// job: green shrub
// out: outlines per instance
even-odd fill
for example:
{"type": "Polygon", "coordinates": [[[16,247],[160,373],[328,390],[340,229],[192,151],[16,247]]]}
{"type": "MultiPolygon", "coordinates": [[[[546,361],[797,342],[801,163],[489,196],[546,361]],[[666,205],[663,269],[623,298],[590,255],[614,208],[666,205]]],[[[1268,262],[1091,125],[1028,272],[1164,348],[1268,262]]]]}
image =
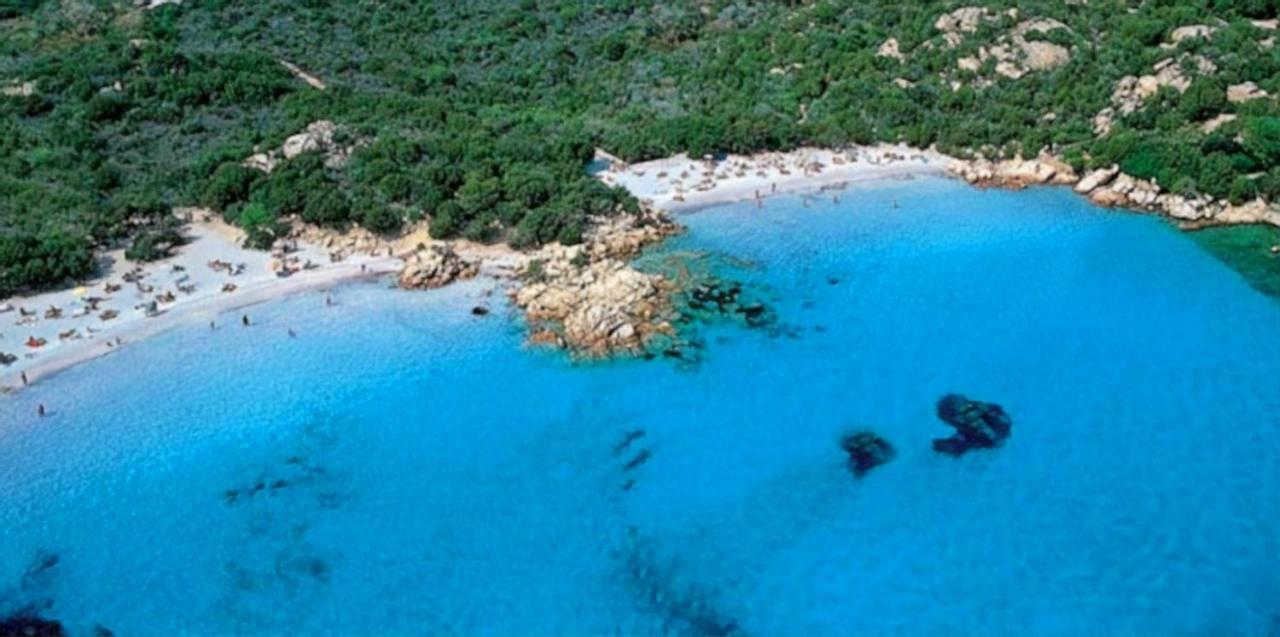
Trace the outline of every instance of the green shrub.
{"type": "Polygon", "coordinates": [[[246,233],[246,246],[258,249],[269,249],[276,239],[284,235],[285,229],[280,223],[278,219],[260,203],[255,202],[245,206],[239,212],[237,221],[246,233]]]}
{"type": "Polygon", "coordinates": [[[262,177],[262,172],[244,166],[237,162],[228,162],[219,166],[207,183],[203,191],[202,204],[216,210],[225,211],[233,205],[247,201],[254,183],[262,177]]]}

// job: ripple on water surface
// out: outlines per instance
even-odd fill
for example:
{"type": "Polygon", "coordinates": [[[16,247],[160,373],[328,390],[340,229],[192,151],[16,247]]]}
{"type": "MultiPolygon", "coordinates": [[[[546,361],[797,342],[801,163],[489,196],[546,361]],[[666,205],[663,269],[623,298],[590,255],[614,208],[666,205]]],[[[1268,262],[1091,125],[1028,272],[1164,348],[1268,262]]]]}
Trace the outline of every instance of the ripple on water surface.
{"type": "Polygon", "coordinates": [[[521,327],[479,281],[434,293],[398,293],[373,284],[343,288],[333,309],[310,294],[254,308],[255,327],[182,328],[79,367],[5,401],[0,456],[0,615],[30,608],[84,634],[99,626],[124,634],[596,634],[1267,634],[1280,608],[1280,448],[1273,442],[1280,406],[1280,307],[1159,220],[1097,210],[1063,190],[975,191],[946,181],[922,180],[849,190],[839,201],[788,199],[700,211],[684,218],[692,230],[664,249],[724,256],[721,275],[739,280],[777,314],[777,330],[726,324],[701,327],[702,355],[697,365],[629,362],[575,366],[556,355],[521,348],[521,327]],[[953,458],[932,452],[929,440],[950,434],[932,414],[936,398],[954,390],[1001,404],[1013,417],[1013,435],[1002,447],[953,458]],[[838,445],[841,433],[871,428],[896,446],[897,458],[854,481],[838,445]],[[32,418],[36,401],[52,405],[52,418],[32,418]],[[497,310],[485,318],[470,315],[476,302],[497,310]]]}

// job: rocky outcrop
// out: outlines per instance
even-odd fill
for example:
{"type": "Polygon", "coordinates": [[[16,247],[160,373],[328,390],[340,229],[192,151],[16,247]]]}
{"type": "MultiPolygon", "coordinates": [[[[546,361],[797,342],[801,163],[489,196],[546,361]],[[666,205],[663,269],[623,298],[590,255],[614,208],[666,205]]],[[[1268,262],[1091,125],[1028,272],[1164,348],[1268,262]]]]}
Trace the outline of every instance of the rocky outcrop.
{"type": "MultiPolygon", "coordinates": [[[[1061,29],[1069,31],[1066,25],[1056,20],[1042,18],[1022,21],[1009,32],[997,38],[988,46],[979,47],[977,54],[957,59],[957,68],[964,71],[977,72],[990,60],[994,60],[994,69],[997,74],[1012,79],[1020,79],[1029,73],[1049,70],[1064,65],[1070,61],[1071,51],[1067,47],[1027,36],[1042,34],[1061,29]]],[[[966,13],[967,21],[961,21],[950,14],[944,17],[953,28],[944,31],[948,43],[960,41],[960,34],[974,30],[981,20],[994,20],[995,16],[983,18],[981,14],[966,13]]],[[[975,85],[984,86],[991,84],[991,78],[980,78],[975,85]]]]}
{"type": "Polygon", "coordinates": [[[433,245],[418,251],[408,258],[399,276],[399,286],[408,289],[430,289],[442,287],[455,281],[474,277],[479,272],[479,263],[461,258],[448,243],[433,245]]]}
{"type": "Polygon", "coordinates": [[[1239,103],[1263,98],[1268,96],[1267,92],[1259,88],[1255,82],[1246,82],[1229,86],[1226,93],[1228,102],[1239,103]]]}
{"type": "Polygon", "coordinates": [[[1073,184],[1076,192],[1086,196],[1096,205],[1155,211],[1197,227],[1220,224],[1268,224],[1280,227],[1280,207],[1260,200],[1236,206],[1203,195],[1190,197],[1164,191],[1158,183],[1126,175],[1115,165],[1090,171],[1081,178],[1064,162],[1043,153],[1035,160],[1017,159],[994,161],[984,159],[954,160],[949,169],[959,177],[976,186],[1017,189],[1036,184],[1073,184]]]}
{"type": "Polygon", "coordinates": [[[301,132],[287,138],[279,149],[256,153],[245,159],[244,165],[268,173],[272,172],[279,163],[307,152],[319,152],[324,154],[326,166],[339,167],[346,163],[354,149],[354,145],[341,145],[334,135],[341,129],[330,120],[320,120],[310,124],[301,132]]]}
{"type": "Polygon", "coordinates": [[[1191,86],[1191,78],[1187,69],[1199,75],[1210,75],[1216,71],[1217,67],[1211,60],[1200,55],[1187,55],[1177,59],[1171,57],[1160,61],[1153,66],[1154,73],[1140,76],[1126,76],[1117,81],[1111,97],[1112,106],[1100,113],[1095,119],[1095,134],[1103,135],[1110,130],[1109,120],[1114,118],[1116,110],[1122,115],[1128,115],[1138,110],[1148,98],[1154,95],[1163,87],[1168,87],[1183,93],[1191,86]],[[1098,120],[1106,113],[1107,126],[1100,126],[1098,120]]]}
{"type": "Polygon", "coordinates": [[[1171,32],[1167,42],[1161,45],[1162,48],[1175,48],[1180,43],[1186,40],[1197,38],[1210,39],[1215,31],[1213,27],[1201,24],[1189,25],[1176,28],[1171,32]]]}
{"type": "Polygon", "coordinates": [[[513,302],[524,311],[531,329],[530,342],[537,344],[548,344],[564,348],[579,356],[602,357],[618,353],[643,354],[651,340],[659,335],[674,336],[672,294],[676,287],[662,275],[641,272],[628,263],[644,248],[682,230],[658,210],[644,206],[639,213],[619,213],[610,217],[592,218],[582,244],[575,246],[548,245],[528,255],[522,273],[522,286],[510,293],[513,302]]]}
{"type": "Polygon", "coordinates": [[[953,161],[949,168],[952,172],[971,184],[979,186],[1018,189],[1031,185],[1052,184],[1060,185],[1074,183],[1077,179],[1075,172],[1070,166],[1058,159],[1043,153],[1035,159],[1030,160],[1019,158],[994,161],[983,159],[953,161]]]}
{"type": "Polygon", "coordinates": [[[933,449],[938,452],[958,456],[972,449],[988,448],[995,447],[1011,435],[1012,420],[999,405],[972,400],[957,394],[948,394],[940,399],[936,408],[937,417],[957,431],[950,437],[933,440],[933,449]]]}
{"type": "Polygon", "coordinates": [[[1264,223],[1280,227],[1280,208],[1274,205],[1268,205],[1265,201],[1258,199],[1238,206],[1232,205],[1224,206],[1213,215],[1213,220],[1218,223],[1227,224],[1249,224],[1264,223]]]}
{"type": "Polygon", "coordinates": [[[877,57],[882,57],[894,59],[900,61],[905,61],[905,56],[901,53],[899,41],[895,38],[889,38],[879,46],[876,53],[877,57]]]}
{"type": "Polygon", "coordinates": [[[395,251],[395,242],[357,225],[340,230],[304,223],[300,219],[290,218],[291,227],[288,236],[276,242],[272,253],[282,250],[288,252],[290,247],[298,243],[305,243],[322,247],[327,251],[331,261],[338,262],[357,255],[378,256],[391,256],[395,251]]]}
{"type": "Polygon", "coordinates": [[[19,82],[6,83],[0,87],[0,96],[13,97],[27,97],[36,94],[36,85],[34,81],[19,82]]]}
{"type": "Polygon", "coordinates": [[[976,31],[979,25],[984,22],[992,22],[999,19],[999,15],[988,8],[975,6],[960,7],[935,19],[934,27],[942,34],[945,45],[950,48],[954,48],[963,42],[965,35],[976,31]]]}
{"type": "Polygon", "coordinates": [[[645,207],[637,214],[619,214],[614,216],[593,218],[588,229],[584,235],[584,244],[585,251],[590,260],[619,259],[625,260],[633,258],[645,247],[656,243],[669,236],[679,233],[682,229],[657,209],[645,207]]]}
{"type": "Polygon", "coordinates": [[[535,331],[534,340],[554,343],[581,355],[600,357],[619,352],[642,353],[646,342],[655,334],[674,334],[669,319],[671,314],[670,287],[660,275],[642,273],[618,259],[606,259],[581,267],[565,262],[538,265],[541,281],[528,283],[513,293],[513,302],[525,311],[528,320],[535,331]]]}
{"type": "Polygon", "coordinates": [[[1222,113],[1202,123],[1200,127],[1201,132],[1205,134],[1211,133],[1226,124],[1236,120],[1238,116],[1233,113],[1222,113]]]}
{"type": "Polygon", "coordinates": [[[850,470],[856,478],[861,478],[872,469],[890,461],[896,456],[895,448],[885,439],[872,431],[859,431],[843,437],[840,442],[840,446],[848,456],[848,465],[850,470]]]}
{"type": "Polygon", "coordinates": [[[1098,137],[1103,137],[1110,133],[1113,127],[1116,114],[1114,107],[1107,107],[1098,112],[1092,120],[1094,134],[1098,137]]]}
{"type": "Polygon", "coordinates": [[[1094,204],[1110,207],[1124,207],[1159,212],[1177,220],[1198,226],[1224,224],[1267,224],[1280,226],[1280,212],[1275,205],[1259,200],[1236,206],[1216,200],[1206,195],[1191,197],[1163,191],[1160,185],[1153,181],[1138,179],[1120,172],[1116,165],[1089,173],[1075,185],[1076,192],[1087,195],[1094,204]]]}
{"type": "Polygon", "coordinates": [[[1092,171],[1086,174],[1074,187],[1075,191],[1079,193],[1088,193],[1098,188],[1111,182],[1119,172],[1119,167],[1113,164],[1112,166],[1092,171]]]}

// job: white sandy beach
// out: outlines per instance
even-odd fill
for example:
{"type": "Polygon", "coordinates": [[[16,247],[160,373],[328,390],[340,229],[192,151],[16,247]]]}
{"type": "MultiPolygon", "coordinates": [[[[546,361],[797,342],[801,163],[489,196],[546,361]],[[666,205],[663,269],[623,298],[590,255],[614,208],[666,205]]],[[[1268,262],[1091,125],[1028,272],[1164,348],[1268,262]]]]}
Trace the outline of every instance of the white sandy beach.
{"type": "Polygon", "coordinates": [[[660,208],[676,211],[694,209],[717,204],[756,199],[762,201],[773,195],[800,193],[839,188],[853,182],[918,174],[945,174],[953,158],[933,151],[921,150],[899,145],[880,145],[839,150],[803,148],[788,152],[766,153],[748,156],[731,154],[714,159],[693,159],[684,154],[633,164],[626,164],[602,152],[596,158],[607,167],[595,174],[606,184],[622,186],[638,198],[648,200],[660,208]]]}
{"type": "MultiPolygon", "coordinates": [[[[145,265],[126,261],[121,250],[104,255],[109,264],[104,275],[69,289],[0,300],[0,351],[18,358],[0,369],[0,390],[11,391],[22,388],[24,373],[29,383],[181,324],[195,321],[206,323],[225,312],[275,298],[336,285],[344,281],[399,271],[403,261],[397,258],[354,255],[340,262],[332,262],[323,247],[301,244],[288,257],[296,271],[285,278],[276,274],[281,262],[267,252],[245,249],[239,244],[240,231],[214,219],[190,223],[186,233],[190,241],[177,249],[172,257],[145,265]]],[[[317,310],[323,310],[323,301],[317,302],[317,310]]]]}

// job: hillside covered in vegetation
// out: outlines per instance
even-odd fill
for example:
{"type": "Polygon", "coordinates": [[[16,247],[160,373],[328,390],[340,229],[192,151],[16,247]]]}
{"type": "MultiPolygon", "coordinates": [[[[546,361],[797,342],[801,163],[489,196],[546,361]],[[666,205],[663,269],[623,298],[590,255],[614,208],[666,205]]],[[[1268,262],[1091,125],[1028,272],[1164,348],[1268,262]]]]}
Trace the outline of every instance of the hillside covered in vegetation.
{"type": "Polygon", "coordinates": [[[254,244],[269,245],[286,217],[339,228],[352,223],[389,234],[407,221],[430,218],[432,235],[529,245],[580,240],[585,217],[636,203],[584,174],[596,147],[633,161],[686,151],[694,155],[898,141],[960,155],[1009,156],[1049,149],[1080,169],[1119,163],[1125,172],[1181,193],[1203,193],[1236,201],[1280,198],[1280,50],[1274,46],[1280,0],[903,2],[872,0],[646,2],[632,1],[345,2],[188,0],[151,7],[111,0],[13,0],[0,4],[0,296],[84,277],[93,270],[95,250],[128,245],[130,259],[154,258],[176,239],[174,206],[209,205],[246,228],[254,244]],[[317,122],[327,123],[325,149],[305,144],[282,156],[276,149],[317,122]],[[244,162],[255,154],[267,158],[270,170],[244,162]]]}

